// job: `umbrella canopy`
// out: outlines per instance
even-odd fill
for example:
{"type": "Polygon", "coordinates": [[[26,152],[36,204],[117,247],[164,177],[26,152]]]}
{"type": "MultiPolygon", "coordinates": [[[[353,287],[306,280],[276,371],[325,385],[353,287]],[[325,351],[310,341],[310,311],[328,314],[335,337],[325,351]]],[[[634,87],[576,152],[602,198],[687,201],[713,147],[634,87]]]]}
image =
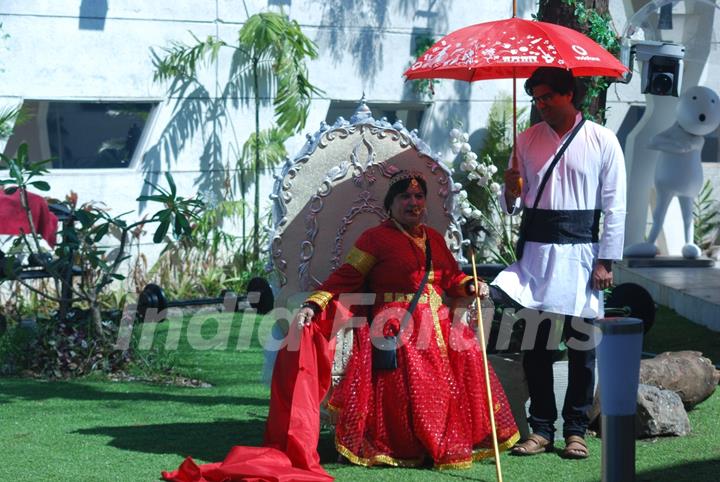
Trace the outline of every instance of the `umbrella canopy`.
{"type": "Polygon", "coordinates": [[[408,80],[427,78],[444,78],[468,81],[523,77],[529,77],[537,67],[556,67],[571,70],[575,76],[598,76],[619,77],[628,70],[620,61],[591,39],[577,31],[559,25],[543,22],[514,18],[483,23],[463,28],[446,35],[426,51],[404,74],[408,80]]]}

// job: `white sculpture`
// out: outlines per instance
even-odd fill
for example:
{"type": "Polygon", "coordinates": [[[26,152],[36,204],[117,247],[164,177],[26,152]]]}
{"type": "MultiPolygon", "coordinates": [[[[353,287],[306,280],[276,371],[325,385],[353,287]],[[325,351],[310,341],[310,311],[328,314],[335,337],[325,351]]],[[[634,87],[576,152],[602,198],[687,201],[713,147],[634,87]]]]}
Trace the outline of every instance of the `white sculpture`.
{"type": "Polygon", "coordinates": [[[657,252],[655,243],[662,227],[668,207],[672,199],[677,195],[683,218],[685,244],[682,249],[682,257],[690,259],[698,258],[701,254],[700,248],[693,243],[693,202],[703,185],[703,172],[701,162],[701,151],[705,141],[704,136],[717,129],[720,124],[720,98],[711,88],[696,86],[686,90],[680,97],[677,109],[677,121],[668,129],[654,136],[649,143],[649,148],[660,151],[655,171],[656,206],[653,212],[653,225],[646,242],[626,247],[624,256],[654,257],[657,252]]]}

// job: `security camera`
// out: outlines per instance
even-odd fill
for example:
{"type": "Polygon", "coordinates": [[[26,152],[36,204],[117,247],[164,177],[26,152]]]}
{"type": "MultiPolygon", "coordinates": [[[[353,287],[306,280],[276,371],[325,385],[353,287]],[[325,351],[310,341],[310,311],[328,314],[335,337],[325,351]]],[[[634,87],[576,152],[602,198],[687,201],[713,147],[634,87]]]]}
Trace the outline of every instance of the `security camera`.
{"type": "Polygon", "coordinates": [[[631,49],[631,53],[642,63],[641,92],[656,95],[666,96],[670,95],[678,97],[683,70],[683,62],[685,47],[675,43],[652,41],[642,41],[634,44],[631,49]]]}

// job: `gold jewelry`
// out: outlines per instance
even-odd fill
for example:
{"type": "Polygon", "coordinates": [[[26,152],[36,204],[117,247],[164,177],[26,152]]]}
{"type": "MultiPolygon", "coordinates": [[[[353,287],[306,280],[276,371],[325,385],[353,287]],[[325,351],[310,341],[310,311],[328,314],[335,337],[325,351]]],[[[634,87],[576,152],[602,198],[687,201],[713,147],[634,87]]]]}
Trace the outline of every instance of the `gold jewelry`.
{"type": "Polygon", "coordinates": [[[421,225],[421,229],[422,233],[420,237],[413,236],[404,229],[403,226],[394,219],[392,219],[397,228],[415,244],[419,248],[424,252],[426,247],[427,233],[425,229],[421,225]]]}
{"type": "Polygon", "coordinates": [[[410,186],[416,188],[420,188],[419,182],[416,180],[419,179],[425,181],[424,175],[419,171],[412,171],[400,170],[390,178],[389,185],[391,187],[396,183],[408,179],[412,179],[410,186]]]}

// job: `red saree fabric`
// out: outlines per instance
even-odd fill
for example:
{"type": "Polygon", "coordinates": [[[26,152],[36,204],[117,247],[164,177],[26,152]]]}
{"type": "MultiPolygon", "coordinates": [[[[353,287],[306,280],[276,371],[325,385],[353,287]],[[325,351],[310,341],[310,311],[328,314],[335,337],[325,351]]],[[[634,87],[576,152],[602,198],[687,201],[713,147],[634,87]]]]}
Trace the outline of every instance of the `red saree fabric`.
{"type": "MultiPolygon", "coordinates": [[[[463,296],[468,278],[462,273],[440,234],[428,228],[432,257],[432,273],[397,350],[398,368],[394,370],[372,370],[370,332],[368,324],[355,329],[353,352],[344,377],[332,393],[328,408],[337,412],[336,447],[351,462],[362,465],[386,464],[400,466],[418,466],[430,460],[437,468],[460,468],[470,466],[473,461],[492,456],[492,438],[481,349],[472,329],[459,320],[453,324],[452,311],[442,303],[442,295],[463,296]]],[[[424,254],[421,248],[391,223],[387,222],[362,234],[354,247],[365,254],[355,256],[362,261],[355,263],[366,276],[347,263],[334,273],[320,289],[335,295],[341,292],[361,290],[366,285],[376,296],[372,312],[385,326],[373,330],[373,334],[386,331],[388,324],[397,325],[424,276],[424,254]]],[[[502,449],[513,446],[519,436],[506,396],[493,370],[489,369],[498,441],[502,449]]]]}
{"type": "Polygon", "coordinates": [[[176,482],[236,482],[241,481],[326,482],[334,479],[321,468],[316,448],[320,432],[319,408],[330,384],[330,373],[333,353],[326,336],[318,324],[313,324],[308,328],[301,331],[292,326],[288,335],[288,345],[278,353],[272,379],[270,407],[265,435],[264,447],[234,446],[223,462],[198,465],[189,456],[176,471],[161,473],[164,480],[176,482]]]}

